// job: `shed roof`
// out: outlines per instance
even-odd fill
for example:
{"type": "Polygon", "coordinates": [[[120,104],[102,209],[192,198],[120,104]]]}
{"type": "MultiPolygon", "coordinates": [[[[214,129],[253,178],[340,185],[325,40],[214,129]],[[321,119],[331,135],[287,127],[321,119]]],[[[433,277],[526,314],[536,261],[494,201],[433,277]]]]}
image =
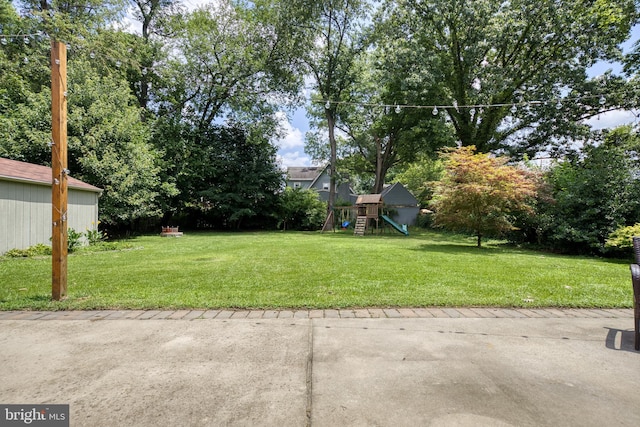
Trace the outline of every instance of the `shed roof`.
{"type": "Polygon", "coordinates": [[[365,204],[377,204],[382,203],[382,195],[380,194],[367,194],[365,195],[359,195],[356,201],[356,205],[365,204]]]}
{"type": "MultiPolygon", "coordinates": [[[[12,160],[0,157],[0,180],[5,180],[23,182],[50,186],[52,182],[52,170],[50,167],[12,160]]],[[[93,192],[101,193],[102,189],[99,188],[74,178],[68,176],[67,186],[74,189],[93,192]]]]}
{"type": "Polygon", "coordinates": [[[387,205],[396,205],[417,206],[418,201],[413,194],[402,184],[398,182],[384,188],[381,193],[382,194],[387,205]]]}

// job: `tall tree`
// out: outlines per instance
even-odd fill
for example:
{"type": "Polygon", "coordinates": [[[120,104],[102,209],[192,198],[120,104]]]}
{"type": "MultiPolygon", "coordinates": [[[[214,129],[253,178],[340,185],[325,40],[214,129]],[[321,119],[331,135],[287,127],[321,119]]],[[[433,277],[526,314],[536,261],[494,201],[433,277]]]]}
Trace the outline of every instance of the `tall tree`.
{"type": "MultiPolygon", "coordinates": [[[[161,37],[170,36],[171,21],[183,11],[179,0],[132,0],[134,7],[133,15],[141,25],[140,29],[141,33],[140,59],[139,66],[135,74],[136,92],[140,105],[144,110],[148,110],[150,98],[149,85],[154,82],[156,73],[154,68],[155,64],[163,59],[161,37]]],[[[147,117],[143,115],[143,120],[147,117]]]]}
{"type": "Polygon", "coordinates": [[[197,197],[191,198],[192,211],[197,211],[199,216],[214,226],[226,228],[239,228],[244,225],[265,226],[275,226],[278,209],[278,193],[283,183],[283,176],[275,160],[276,149],[260,131],[245,129],[235,124],[229,127],[213,126],[200,138],[207,142],[198,147],[199,167],[191,182],[190,190],[197,197]]]}
{"type": "Polygon", "coordinates": [[[386,181],[387,173],[391,168],[406,165],[416,159],[420,155],[435,155],[442,146],[453,145],[450,128],[442,118],[413,107],[433,100],[432,85],[426,84],[424,79],[411,78],[419,71],[412,59],[412,53],[407,50],[406,40],[393,38],[392,28],[377,27],[370,41],[371,45],[367,52],[366,57],[359,61],[359,68],[353,86],[348,95],[348,102],[339,111],[337,126],[346,136],[345,141],[344,155],[350,157],[356,173],[368,173],[374,175],[373,193],[380,193],[386,181]]]}
{"type": "Polygon", "coordinates": [[[273,114],[277,106],[275,101],[297,89],[297,84],[291,84],[295,79],[295,71],[288,66],[287,43],[282,41],[283,35],[277,32],[275,26],[258,20],[253,11],[227,0],[222,0],[203,7],[174,21],[175,37],[170,40],[167,47],[172,53],[161,71],[167,79],[167,86],[160,98],[160,111],[175,116],[197,128],[205,130],[217,121],[227,118],[240,122],[257,121],[268,122],[275,129],[276,121],[273,114]]]}
{"type": "MultiPolygon", "coordinates": [[[[100,215],[103,225],[116,228],[135,226],[139,221],[158,217],[160,196],[175,192],[174,186],[162,182],[159,177],[161,152],[153,149],[149,142],[150,128],[139,121],[140,113],[138,104],[131,94],[125,74],[128,67],[117,67],[116,63],[124,60],[132,36],[108,28],[109,21],[99,22],[98,15],[53,2],[49,7],[59,19],[66,20],[63,29],[68,37],[75,42],[68,57],[68,114],[69,168],[73,176],[104,189],[100,204],[100,215]],[[58,15],[58,5],[65,12],[58,15]],[[85,28],[83,19],[88,21],[85,28]]],[[[0,134],[8,137],[0,139],[0,155],[19,160],[45,165],[51,162],[50,142],[51,138],[51,100],[48,37],[36,35],[38,31],[46,30],[48,23],[38,14],[11,19],[12,25],[20,25],[11,34],[32,34],[28,41],[16,40],[0,45],[0,94],[0,134]]],[[[3,29],[10,22],[1,15],[3,29]]]]}
{"type": "Polygon", "coordinates": [[[315,101],[324,107],[324,118],[326,119],[329,144],[329,166],[330,183],[328,207],[330,213],[335,203],[337,150],[336,127],[337,117],[342,106],[341,102],[353,85],[355,78],[355,62],[365,47],[360,37],[369,17],[369,2],[362,0],[324,0],[317,2],[309,2],[311,17],[306,30],[308,51],[303,57],[313,79],[312,87],[317,95],[315,101]]]}
{"type": "Polygon", "coordinates": [[[251,133],[260,132],[267,141],[277,136],[279,123],[275,115],[280,102],[295,94],[300,83],[300,75],[289,61],[293,47],[287,36],[290,28],[284,26],[278,8],[268,10],[266,1],[255,2],[251,5],[223,0],[202,7],[192,12],[171,20],[172,38],[164,38],[169,56],[155,67],[154,72],[160,76],[154,94],[159,121],[154,132],[154,143],[166,153],[165,160],[167,179],[174,179],[182,193],[179,197],[168,202],[167,217],[174,211],[178,211],[202,197],[191,185],[197,183],[203,166],[209,168],[207,175],[219,173],[214,168],[221,166],[218,161],[203,165],[201,155],[216,139],[206,137],[224,123],[230,123],[251,133]]]}
{"type": "Polygon", "coordinates": [[[440,112],[444,112],[455,128],[457,137],[463,145],[474,145],[482,152],[503,150],[533,154],[551,144],[571,140],[589,129],[580,126],[580,119],[607,109],[620,100],[616,97],[600,98],[609,91],[607,85],[593,84],[590,91],[585,93],[586,69],[601,59],[619,58],[620,52],[618,45],[629,37],[631,25],[637,20],[635,0],[605,1],[561,0],[514,0],[508,1],[480,0],[471,1],[455,0],[403,0],[386,2],[385,18],[391,20],[416,47],[416,52],[429,52],[428,56],[416,56],[423,69],[435,69],[438,95],[434,103],[440,112]]]}

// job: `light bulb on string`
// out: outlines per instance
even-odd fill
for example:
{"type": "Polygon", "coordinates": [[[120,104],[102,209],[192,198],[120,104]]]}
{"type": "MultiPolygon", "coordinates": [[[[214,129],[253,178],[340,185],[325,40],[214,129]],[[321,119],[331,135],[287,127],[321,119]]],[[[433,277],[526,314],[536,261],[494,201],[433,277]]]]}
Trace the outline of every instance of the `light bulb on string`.
{"type": "Polygon", "coordinates": [[[432,113],[432,115],[437,116],[438,114],[438,110],[437,106],[434,106],[432,113]]]}
{"type": "Polygon", "coordinates": [[[325,105],[325,109],[329,110],[331,107],[330,101],[327,101],[325,105]]]}
{"type": "Polygon", "coordinates": [[[147,73],[147,68],[143,68],[141,71],[142,75],[146,75],[147,73]]]}
{"type": "Polygon", "coordinates": [[[517,107],[514,103],[514,106],[513,104],[510,110],[512,114],[515,114],[517,111],[517,107]]]}
{"type": "Polygon", "coordinates": [[[119,60],[115,62],[115,66],[118,68],[120,68],[121,64],[121,60],[120,62],[119,60]]]}
{"type": "Polygon", "coordinates": [[[599,100],[599,104],[602,105],[604,105],[606,102],[606,98],[605,96],[601,96],[599,100]]]}
{"type": "Polygon", "coordinates": [[[30,44],[30,40],[29,40],[28,36],[24,36],[23,40],[26,45],[30,44]]]}
{"type": "Polygon", "coordinates": [[[28,64],[29,62],[29,61],[28,57],[24,57],[23,62],[24,64],[28,64]]]}
{"type": "Polygon", "coordinates": [[[90,52],[89,56],[91,59],[95,59],[95,55],[96,56],[94,52],[90,52]]]}
{"type": "Polygon", "coordinates": [[[396,105],[395,109],[395,113],[398,114],[402,113],[401,112],[401,107],[398,105],[396,105]]]}
{"type": "Polygon", "coordinates": [[[8,41],[6,37],[2,37],[2,39],[0,39],[0,43],[3,45],[7,45],[8,41]]]}
{"type": "Polygon", "coordinates": [[[562,105],[561,101],[558,101],[555,107],[558,110],[562,109],[562,105]]]}

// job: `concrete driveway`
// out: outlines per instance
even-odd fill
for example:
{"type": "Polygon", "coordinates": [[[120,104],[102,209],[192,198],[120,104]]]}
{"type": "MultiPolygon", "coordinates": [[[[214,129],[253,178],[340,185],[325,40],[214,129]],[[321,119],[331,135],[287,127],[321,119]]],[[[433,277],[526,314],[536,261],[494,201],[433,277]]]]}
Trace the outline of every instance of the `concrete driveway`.
{"type": "Polygon", "coordinates": [[[452,310],[447,317],[421,316],[418,309],[397,316],[371,309],[367,318],[354,311],[326,311],[319,315],[276,312],[220,312],[210,317],[201,312],[114,312],[0,313],[0,404],[70,404],[71,426],[308,426],[640,426],[640,353],[633,350],[632,310],[548,310],[549,316],[533,316],[530,311],[486,311],[452,310]]]}

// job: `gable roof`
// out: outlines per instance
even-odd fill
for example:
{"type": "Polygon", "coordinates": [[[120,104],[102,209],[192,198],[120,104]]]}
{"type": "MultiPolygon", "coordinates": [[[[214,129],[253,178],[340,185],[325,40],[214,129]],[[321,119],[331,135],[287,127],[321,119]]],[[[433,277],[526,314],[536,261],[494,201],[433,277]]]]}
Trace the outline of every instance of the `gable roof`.
{"type": "Polygon", "coordinates": [[[417,205],[418,201],[412,193],[400,182],[397,182],[393,184],[384,188],[381,193],[386,200],[387,204],[393,205],[398,204],[405,205],[403,204],[417,205]]]}
{"type": "MultiPolygon", "coordinates": [[[[12,160],[0,157],[0,180],[4,180],[22,182],[50,186],[52,182],[52,170],[50,167],[12,160]]],[[[67,186],[74,189],[101,193],[102,189],[86,183],[72,177],[68,177],[67,186]]]]}
{"type": "Polygon", "coordinates": [[[314,181],[323,173],[327,166],[310,166],[306,167],[288,167],[287,172],[290,180],[305,181],[314,181]]]}

